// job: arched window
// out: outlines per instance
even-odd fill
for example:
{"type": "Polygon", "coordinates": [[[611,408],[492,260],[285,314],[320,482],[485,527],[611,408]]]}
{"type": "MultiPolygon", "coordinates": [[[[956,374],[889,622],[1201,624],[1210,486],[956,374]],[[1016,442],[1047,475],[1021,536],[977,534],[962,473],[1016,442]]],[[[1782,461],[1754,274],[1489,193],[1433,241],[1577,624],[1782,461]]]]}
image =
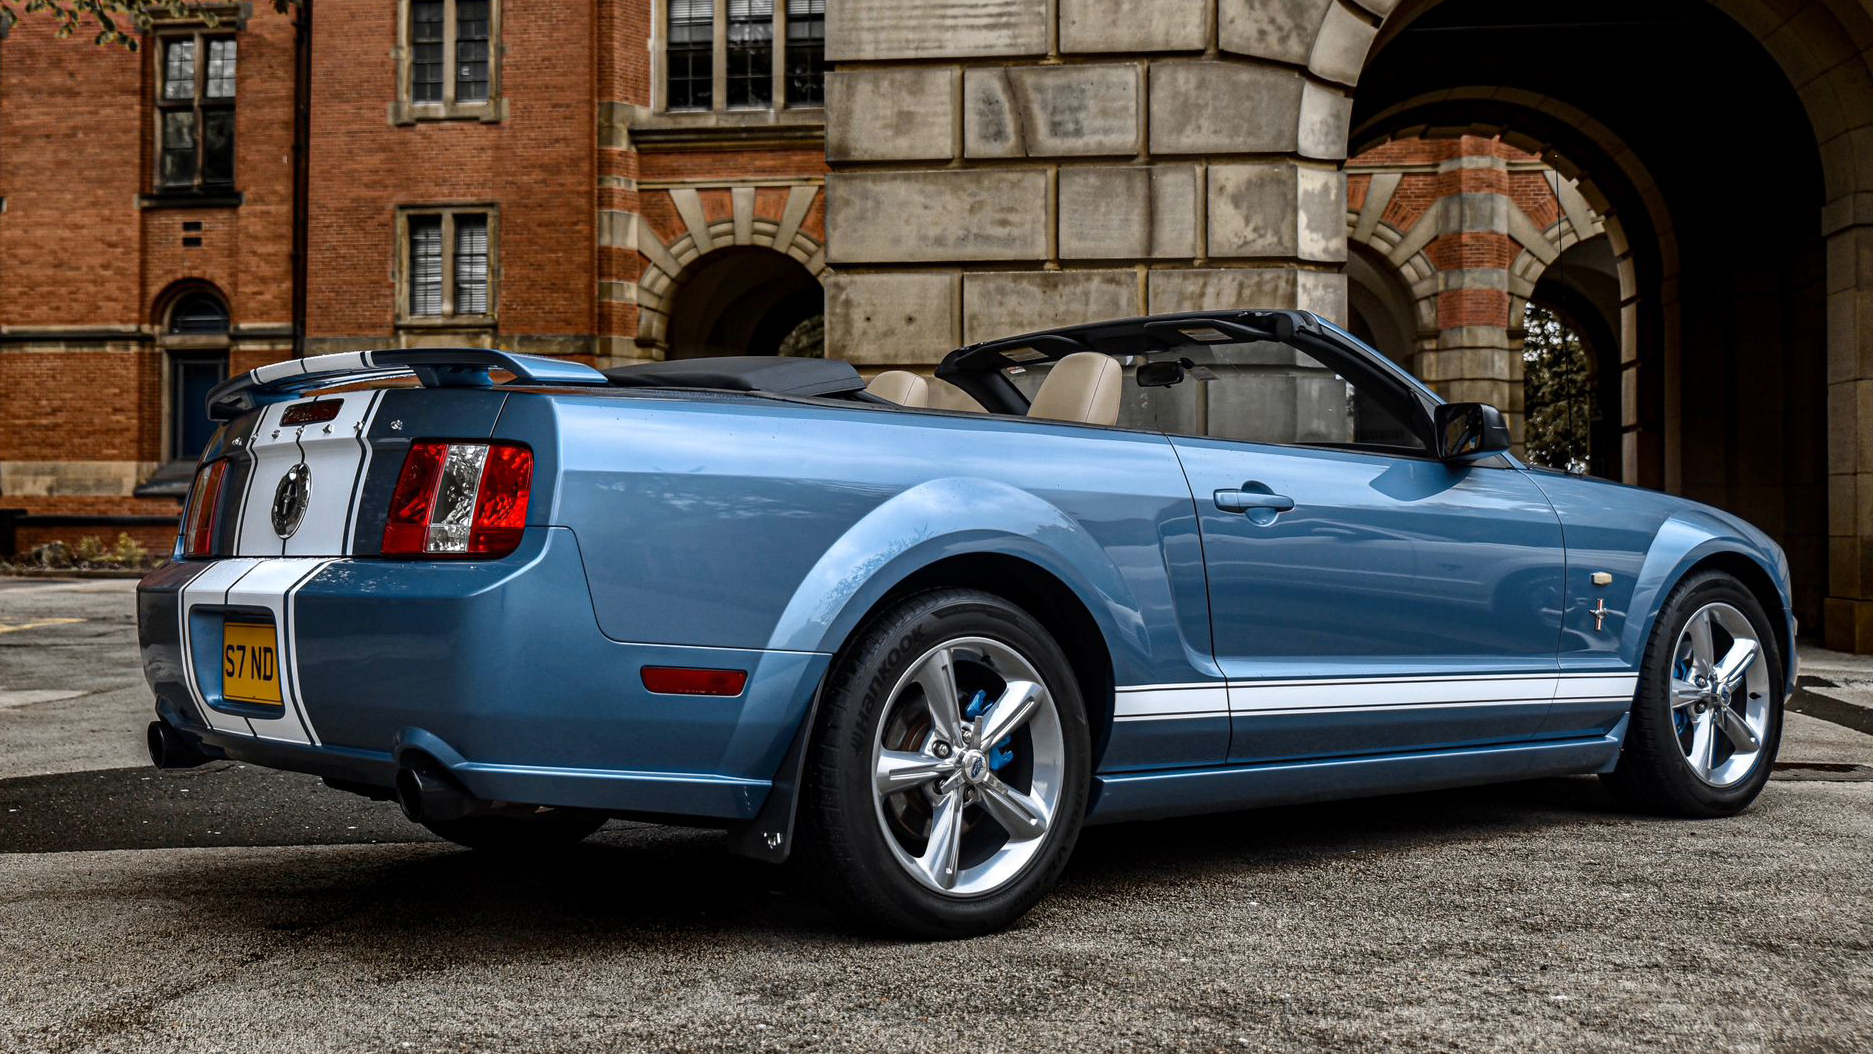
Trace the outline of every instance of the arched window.
{"type": "Polygon", "coordinates": [[[167,332],[172,335],[226,334],[229,329],[229,314],[227,308],[220,298],[209,292],[199,291],[186,294],[177,301],[170,313],[167,332]]]}
{"type": "Polygon", "coordinates": [[[161,341],[167,353],[170,378],[169,446],[171,460],[192,461],[200,457],[217,428],[205,410],[208,393],[228,376],[230,314],[222,298],[207,290],[194,290],[181,295],[170,308],[161,341]]]}

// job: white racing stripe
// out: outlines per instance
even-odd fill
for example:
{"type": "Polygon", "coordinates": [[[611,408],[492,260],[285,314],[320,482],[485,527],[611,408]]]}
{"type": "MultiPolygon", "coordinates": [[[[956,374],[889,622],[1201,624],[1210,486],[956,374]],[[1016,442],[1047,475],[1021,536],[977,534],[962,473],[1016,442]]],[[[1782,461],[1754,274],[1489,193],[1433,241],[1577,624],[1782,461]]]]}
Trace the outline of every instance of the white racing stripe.
{"type": "Polygon", "coordinates": [[[249,451],[253,458],[252,468],[237,516],[235,554],[241,556],[279,556],[284,554],[283,542],[273,528],[270,513],[272,501],[280,480],[299,459],[299,449],[289,430],[281,430],[279,423],[281,415],[288,404],[272,404],[263,408],[249,442],[249,451]]]}
{"type": "Polygon", "coordinates": [[[1213,716],[1227,716],[1229,700],[1225,684],[1218,682],[1211,685],[1181,685],[1121,688],[1116,692],[1114,718],[1119,721],[1199,718],[1213,716]]]}
{"type": "Polygon", "coordinates": [[[1590,674],[1568,676],[1561,678],[1555,697],[1557,701],[1599,699],[1615,697],[1632,698],[1636,693],[1638,678],[1636,674],[1590,674]]]}
{"type": "Polygon", "coordinates": [[[313,741],[303,717],[302,703],[297,686],[295,628],[288,616],[287,595],[329,563],[327,559],[305,558],[264,559],[232,587],[226,597],[226,604],[262,608],[271,613],[279,651],[278,664],[283,709],[279,717],[270,719],[249,716],[248,721],[258,738],[307,743],[313,741]]]}
{"type": "MultiPolygon", "coordinates": [[[[204,687],[198,682],[195,669],[191,620],[192,611],[198,606],[225,604],[229,592],[241,578],[263,562],[252,558],[230,558],[211,564],[189,581],[179,592],[180,638],[185,677],[197,708],[210,727],[218,731],[251,735],[254,730],[245,718],[220,712],[208,705],[204,687]]],[[[218,656],[212,666],[219,668],[218,656]]]]}
{"type": "MultiPolygon", "coordinates": [[[[382,391],[325,396],[315,402],[341,402],[341,410],[332,421],[282,429],[282,439],[295,438],[299,458],[310,470],[309,504],[295,533],[285,541],[284,551],[287,556],[343,555],[352,551],[347,529],[352,522],[360,475],[365,463],[366,444],[363,438],[382,391]]],[[[265,491],[270,508],[272,490],[265,491]]],[[[274,477],[273,486],[278,486],[278,475],[274,477]]]]}
{"type": "MultiPolygon", "coordinates": [[[[304,699],[299,683],[296,598],[299,590],[322,570],[337,561],[331,558],[230,558],[206,566],[180,590],[182,660],[189,691],[206,722],[215,730],[267,739],[316,745],[319,741],[304,710],[304,699]],[[263,609],[271,614],[279,653],[279,673],[283,710],[276,718],[248,717],[222,712],[208,705],[207,690],[196,677],[189,617],[196,609],[203,607],[234,606],[263,609]]],[[[220,621],[221,611],[204,612],[209,621],[220,621]]]]}
{"type": "Polygon", "coordinates": [[[1555,696],[1556,676],[1528,678],[1474,679],[1443,681],[1369,681],[1334,683],[1231,683],[1229,691],[1232,712],[1265,712],[1332,709],[1340,710],[1419,705],[1549,704],[1555,696]]]}
{"type": "Polygon", "coordinates": [[[1226,714],[1251,715],[1310,712],[1365,712],[1382,710],[1488,706],[1549,706],[1556,702],[1618,701],[1631,698],[1636,690],[1636,674],[1549,674],[1425,676],[1382,678],[1243,681],[1205,685],[1148,685],[1119,687],[1116,692],[1114,719],[1124,721],[1178,719],[1226,714]]]}
{"type": "Polygon", "coordinates": [[[380,389],[267,405],[262,410],[248,446],[253,466],[237,515],[236,554],[242,556],[326,556],[350,554],[362,478],[370,462],[366,435],[384,393],[380,389]],[[290,537],[281,540],[272,523],[271,510],[276,491],[288,471],[302,462],[309,470],[308,504],[298,527],[290,537]],[[333,421],[287,427],[281,424],[284,413],[295,406],[336,401],[341,407],[333,421]]]}

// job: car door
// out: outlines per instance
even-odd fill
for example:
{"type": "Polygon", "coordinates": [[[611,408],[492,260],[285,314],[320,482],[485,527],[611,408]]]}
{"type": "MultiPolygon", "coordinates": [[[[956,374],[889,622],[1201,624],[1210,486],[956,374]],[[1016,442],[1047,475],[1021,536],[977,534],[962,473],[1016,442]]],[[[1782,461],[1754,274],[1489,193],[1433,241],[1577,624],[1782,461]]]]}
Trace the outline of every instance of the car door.
{"type": "Polygon", "coordinates": [[[1427,426],[1412,423],[1421,403],[1403,380],[1370,362],[1328,361],[1284,343],[1197,348],[1190,391],[1158,395],[1184,427],[1167,429],[1195,496],[1207,574],[1215,656],[1229,683],[1232,762],[1255,762],[1452,748],[1524,740],[1539,731],[1553,697],[1565,561],[1560,521],[1538,487],[1506,458],[1450,465],[1429,455],[1427,426]]]}

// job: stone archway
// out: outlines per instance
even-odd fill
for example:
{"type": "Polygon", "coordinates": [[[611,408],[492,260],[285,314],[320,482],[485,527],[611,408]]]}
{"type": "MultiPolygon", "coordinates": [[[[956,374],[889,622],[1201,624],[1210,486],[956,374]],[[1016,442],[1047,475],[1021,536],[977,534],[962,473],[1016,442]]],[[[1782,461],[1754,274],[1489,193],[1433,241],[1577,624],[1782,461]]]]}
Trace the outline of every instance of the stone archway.
{"type": "Polygon", "coordinates": [[[736,353],[758,339],[759,323],[734,325],[738,336],[715,338],[720,311],[750,294],[763,301],[763,313],[786,299],[799,300],[801,274],[821,285],[829,275],[825,246],[801,229],[820,192],[818,187],[798,186],[789,189],[777,215],[760,213],[756,187],[734,187],[729,190],[730,216],[711,221],[696,190],[676,190],[669,193],[683,229],[668,245],[646,231],[638,246],[648,260],[633,292],[638,311],[637,348],[658,359],[672,356],[672,314],[684,300],[692,316],[680,355],[736,353]],[[683,290],[701,275],[706,291],[684,298],[683,290]],[[774,291],[758,288],[766,281],[780,282],[783,294],[767,302],[774,291]],[[722,309],[710,306],[726,297],[722,309]]]}
{"type": "Polygon", "coordinates": [[[668,297],[665,356],[672,359],[720,355],[777,355],[783,342],[799,325],[824,312],[824,293],[817,277],[797,260],[774,250],[756,246],[733,246],[706,253],[686,267],[668,297]]]}
{"type": "Polygon", "coordinates": [[[1539,93],[1467,86],[1408,99],[1365,118],[1350,136],[1355,158],[1349,164],[1348,242],[1386,260],[1411,287],[1420,328],[1411,368],[1452,397],[1496,402],[1518,428],[1520,415],[1520,321],[1524,307],[1550,265],[1582,240],[1598,238],[1611,246],[1610,272],[1619,289],[1611,325],[1619,339],[1599,342],[1612,356],[1601,366],[1611,386],[1607,401],[1619,428],[1607,474],[1635,483],[1675,489],[1675,475],[1642,459],[1643,422],[1661,418],[1666,465],[1675,465],[1676,420],[1669,394],[1676,390],[1678,252],[1672,214],[1647,167],[1616,134],[1584,111],[1539,93]],[[1385,157],[1387,145],[1429,140],[1475,144],[1443,162],[1434,180],[1446,181],[1444,209],[1398,209],[1394,200],[1422,196],[1427,179],[1367,162],[1385,157]],[[1668,405],[1659,414],[1643,415],[1637,399],[1641,318],[1658,329],[1665,355],[1650,368],[1661,372],[1668,405]],[[1449,319],[1445,301],[1467,289],[1496,304],[1494,320],[1449,319]],[[1537,157],[1546,170],[1537,181],[1530,172],[1509,172],[1537,157]],[[1545,186],[1532,216],[1526,191],[1532,181],[1545,186]],[[1634,384],[1621,384],[1619,375],[1629,370],[1634,384]]]}
{"type": "Polygon", "coordinates": [[[1474,0],[1410,0],[1400,5],[1361,72],[1350,138],[1353,149],[1396,135],[1492,135],[1539,152],[1565,174],[1577,178],[1612,241],[1620,290],[1618,384],[1622,452],[1619,476],[1737,511],[1775,536],[1790,553],[1798,614],[1811,628],[1822,620],[1825,595],[1839,593],[1829,518],[1831,458],[1820,408],[1828,403],[1824,241],[1825,165],[1798,81],[1750,29],[1707,0],[1666,0],[1637,12],[1607,0],[1556,0],[1504,8],[1474,0]],[[1706,166],[1695,159],[1708,147],[1747,140],[1755,163],[1706,166]],[[1670,65],[1638,63],[1669,44],[1680,58],[1670,65]],[[1557,61],[1535,59],[1537,45],[1552,50],[1557,61]],[[1594,28],[1568,28],[1566,18],[1579,18],[1594,28]]]}
{"type": "MultiPolygon", "coordinates": [[[[840,275],[829,288],[828,346],[839,355],[888,346],[900,362],[931,362],[956,341],[1024,328],[1148,311],[1246,305],[1307,307],[1345,321],[1347,249],[1345,162],[1350,132],[1397,105],[1426,129],[1515,138],[1542,109],[1509,93],[1546,94],[1599,121],[1601,106],[1476,70],[1503,48],[1487,40],[1442,65],[1417,63],[1444,79],[1415,90],[1385,69],[1387,58],[1412,49],[1414,28],[1471,0],[1164,0],[1148,14],[1122,0],[849,0],[829,12],[827,55],[835,64],[828,115],[828,247],[840,275]],[[1514,107],[1513,121],[1477,115],[1490,106],[1514,107]],[[1452,98],[1451,90],[1477,86],[1490,97],[1452,98]]],[[[1795,118],[1733,128],[1722,156],[1770,154],[1815,173],[1813,189],[1797,188],[1805,218],[1780,225],[1812,241],[1782,264],[1739,271],[1729,295],[1707,281],[1678,286],[1667,277],[1673,251],[1680,269],[1755,216],[1678,209],[1649,150],[1655,131],[1614,128],[1656,180],[1670,225],[1648,212],[1646,180],[1624,175],[1619,151],[1571,143],[1560,120],[1540,136],[1608,198],[1594,207],[1627,244],[1619,278],[1638,294],[1621,320],[1619,344],[1640,349],[1623,378],[1622,404],[1640,408],[1630,432],[1631,477],[1739,509],[1788,542],[1806,625],[1825,611],[1830,644],[1873,651],[1873,522],[1861,523],[1859,494],[1873,491],[1873,323],[1873,193],[1873,17],[1859,0],[1685,0],[1672,8],[1722,13],[1746,66],[1770,69],[1795,118]],[[1753,443],[1722,388],[1743,345],[1785,339],[1793,351],[1760,387],[1783,442],[1753,443]],[[1697,349],[1701,367],[1667,380],[1671,304],[1676,303],[1679,347],[1697,349]],[[1711,311],[1753,303],[1756,317],[1717,327],[1711,311]],[[1815,413],[1803,401],[1827,403],[1825,434],[1815,447],[1815,413]]],[[[1543,7],[1550,23],[1632,21],[1634,5],[1602,0],[1555,0],[1537,5],[1492,5],[1494,14],[1543,7]]],[[[1536,48],[1519,62],[1595,74],[1591,56],[1536,48]]],[[[1624,66],[1677,69],[1697,48],[1666,44],[1624,66]]],[[[1705,69],[1706,87],[1723,88],[1734,76],[1705,69]]]]}

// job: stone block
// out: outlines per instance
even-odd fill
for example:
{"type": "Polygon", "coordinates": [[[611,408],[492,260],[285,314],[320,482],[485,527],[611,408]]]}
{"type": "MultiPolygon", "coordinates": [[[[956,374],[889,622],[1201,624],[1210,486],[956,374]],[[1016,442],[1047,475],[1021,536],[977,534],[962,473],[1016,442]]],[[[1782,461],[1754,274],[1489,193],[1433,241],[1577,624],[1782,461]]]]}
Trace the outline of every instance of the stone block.
{"type": "Polygon", "coordinates": [[[1334,6],[1334,0],[1218,0],[1219,43],[1222,50],[1304,66],[1309,63],[1323,19],[1334,6]]]}
{"type": "Polygon", "coordinates": [[[1049,211],[1046,173],[1037,169],[956,171],[834,173],[827,178],[827,231],[832,263],[1029,260],[1045,259],[1048,248],[1049,211]]]}
{"type": "Polygon", "coordinates": [[[1370,47],[1377,34],[1377,27],[1339,4],[1329,4],[1320,25],[1308,63],[1309,70],[1321,78],[1341,84],[1352,85],[1357,82],[1370,47]]]}
{"type": "Polygon", "coordinates": [[[1133,64],[1089,65],[970,69],[964,79],[964,153],[973,159],[1042,156],[1131,155],[1140,149],[1139,67],[1133,64]]]}
{"type": "Polygon", "coordinates": [[[963,306],[965,342],[969,343],[1050,328],[1139,314],[1136,271],[1117,271],[1072,271],[971,273],[964,276],[963,306]]]}
{"type": "Polygon", "coordinates": [[[1341,171],[1301,167],[1296,169],[1296,200],[1298,212],[1298,254],[1302,259],[1342,263],[1346,258],[1346,179],[1341,171]]]}
{"type": "Polygon", "coordinates": [[[1344,261],[1346,252],[1345,209],[1345,178],[1340,172],[1300,167],[1279,161],[1210,166],[1208,204],[1209,255],[1213,257],[1290,257],[1327,262],[1344,261]]]}
{"type": "Polygon", "coordinates": [[[1190,165],[1067,167],[1059,174],[1059,253],[1063,259],[1187,258],[1195,255],[1198,216],[1195,167],[1190,165]]]}
{"type": "Polygon", "coordinates": [[[634,248],[637,241],[637,214],[619,210],[606,210],[599,210],[597,228],[599,245],[605,247],[634,248]]]}
{"type": "Polygon", "coordinates": [[[1305,157],[1339,161],[1346,157],[1352,105],[1351,97],[1342,92],[1308,80],[1303,87],[1297,133],[1297,152],[1305,157]]]}
{"type": "Polygon", "coordinates": [[[1447,234],[1478,233],[1508,233],[1510,226],[1509,213],[1515,207],[1511,199],[1505,195],[1494,193],[1459,193],[1442,198],[1442,211],[1440,215],[1441,231],[1447,234]]]}
{"type": "Polygon", "coordinates": [[[1153,63],[1151,70],[1151,118],[1150,145],[1152,154],[1288,153],[1296,150],[1303,103],[1303,79],[1298,72],[1265,65],[1228,61],[1182,60],[1153,63]]]}
{"type": "Polygon", "coordinates": [[[997,57],[1046,54],[1048,0],[839,0],[827,6],[826,59],[833,62],[934,58],[997,57]]]}
{"type": "Polygon", "coordinates": [[[1276,308],[1296,308],[1313,312],[1336,322],[1345,315],[1346,280],[1343,274],[1299,271],[1291,268],[1206,269],[1152,270],[1148,278],[1148,305],[1151,313],[1209,310],[1276,308]]]}
{"type": "Polygon", "coordinates": [[[1204,50],[1208,0],[1154,0],[1146,5],[1133,0],[1059,0],[1060,50],[1069,53],[1195,51],[1204,50]]]}
{"type": "Polygon", "coordinates": [[[826,331],[828,356],[860,363],[890,365],[934,363],[960,343],[956,320],[960,277],[952,272],[880,274],[838,274],[826,279],[826,331]]]}
{"type": "Polygon", "coordinates": [[[830,161],[907,161],[950,160],[954,155],[954,120],[959,70],[942,67],[909,67],[829,72],[826,79],[827,156],[830,161]]]}

